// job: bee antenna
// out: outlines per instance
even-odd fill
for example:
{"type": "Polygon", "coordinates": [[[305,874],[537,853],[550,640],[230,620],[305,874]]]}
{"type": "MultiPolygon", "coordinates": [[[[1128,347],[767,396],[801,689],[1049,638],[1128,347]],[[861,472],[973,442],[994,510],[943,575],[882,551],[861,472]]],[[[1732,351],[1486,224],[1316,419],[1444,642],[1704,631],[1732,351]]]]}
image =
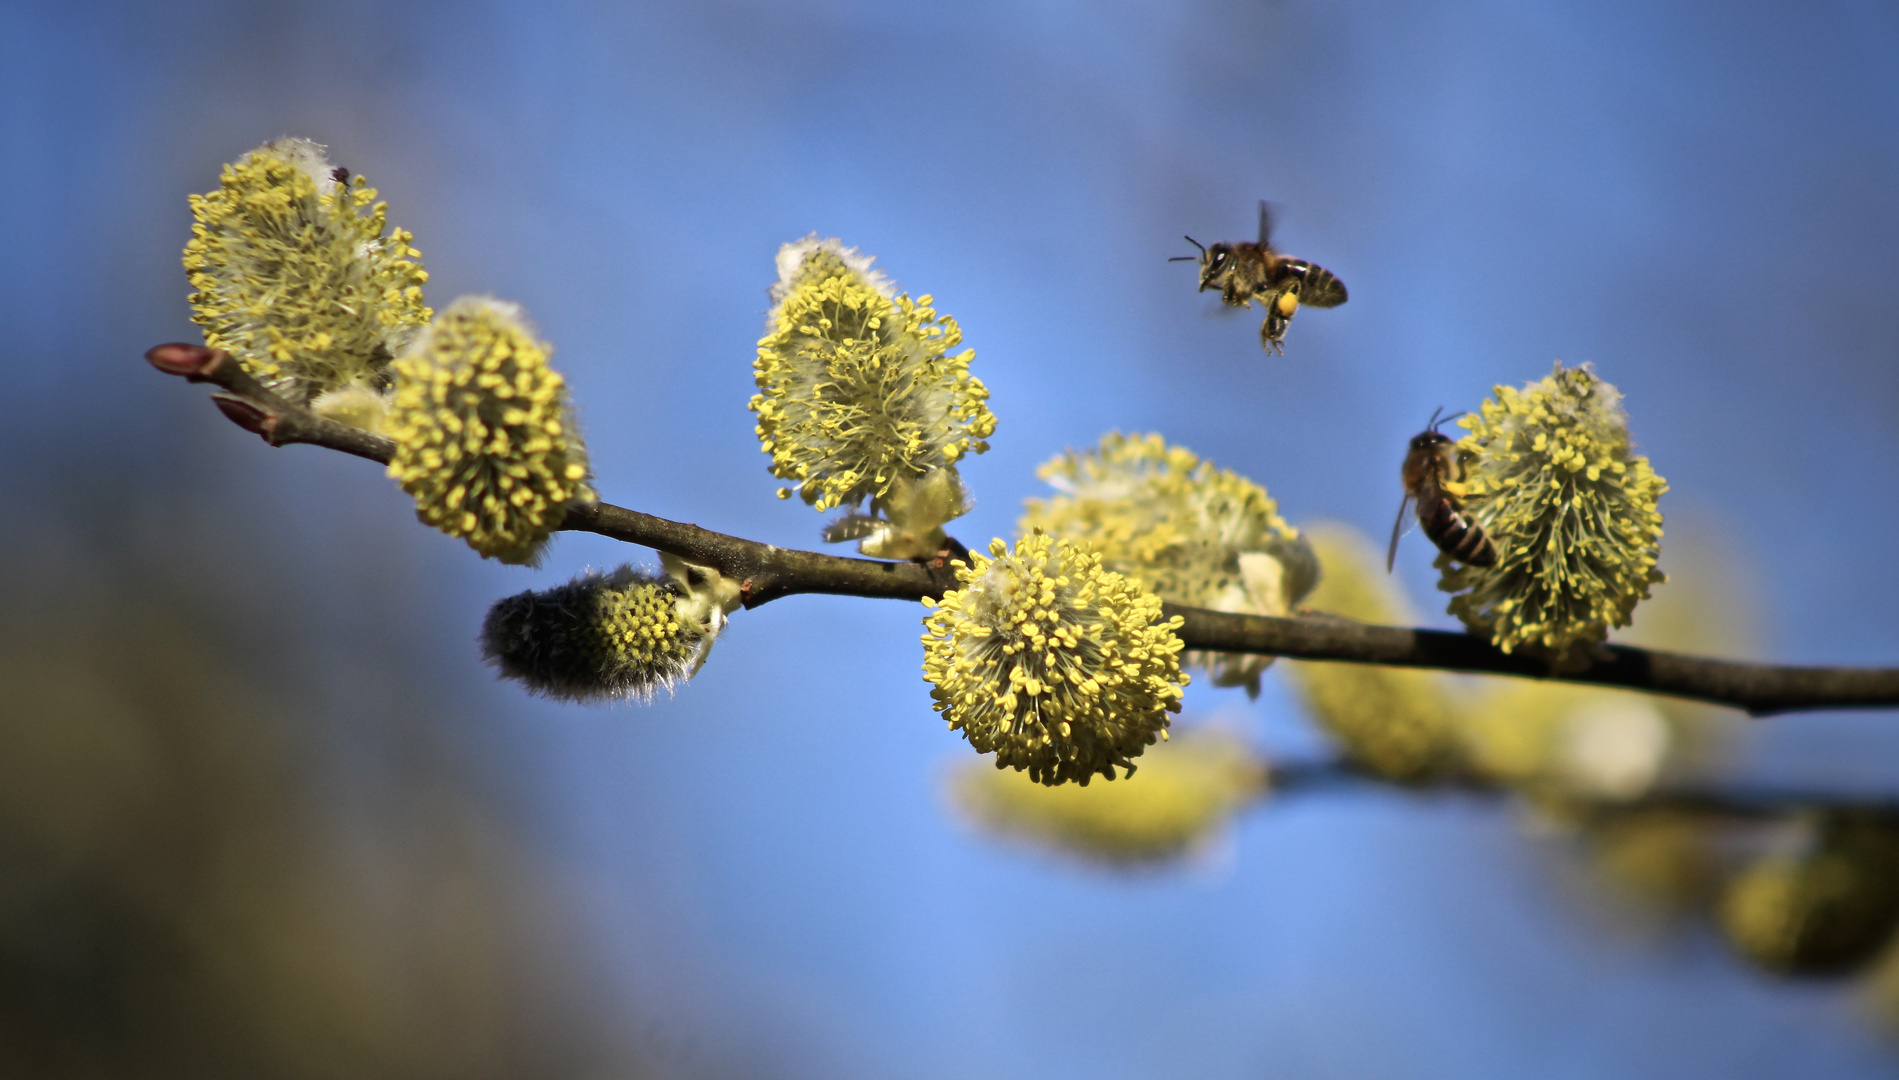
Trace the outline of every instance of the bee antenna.
{"type": "Polygon", "coordinates": [[[1200,261],[1204,258],[1206,249],[1190,236],[1187,236],[1186,239],[1202,252],[1200,256],[1183,256],[1170,258],[1166,261],[1200,261]]]}
{"type": "Polygon", "coordinates": [[[1440,426],[1467,415],[1467,411],[1460,411],[1440,418],[1443,409],[1441,405],[1432,415],[1431,419],[1427,426],[1428,430],[1435,431],[1440,426]]]}

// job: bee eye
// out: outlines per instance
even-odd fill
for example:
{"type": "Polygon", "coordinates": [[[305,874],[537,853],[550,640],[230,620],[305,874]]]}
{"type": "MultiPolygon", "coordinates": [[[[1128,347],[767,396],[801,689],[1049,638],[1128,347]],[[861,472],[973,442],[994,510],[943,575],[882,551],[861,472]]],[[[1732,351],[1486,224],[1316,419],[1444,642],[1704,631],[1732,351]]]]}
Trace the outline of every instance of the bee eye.
{"type": "Polygon", "coordinates": [[[1219,252],[1214,255],[1211,261],[1211,265],[1217,268],[1225,263],[1228,255],[1224,252],[1219,252]]]}

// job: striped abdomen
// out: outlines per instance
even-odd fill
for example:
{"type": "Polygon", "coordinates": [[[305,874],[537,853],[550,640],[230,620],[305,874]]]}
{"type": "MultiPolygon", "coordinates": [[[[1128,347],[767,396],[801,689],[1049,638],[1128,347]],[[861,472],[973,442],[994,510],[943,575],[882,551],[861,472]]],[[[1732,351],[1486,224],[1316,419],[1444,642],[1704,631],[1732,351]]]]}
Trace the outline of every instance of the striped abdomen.
{"type": "Polygon", "coordinates": [[[1282,258],[1279,264],[1277,277],[1282,281],[1295,281],[1299,303],[1306,306],[1325,308],[1336,307],[1346,302],[1348,298],[1346,288],[1338,277],[1324,268],[1302,259],[1282,258]]]}
{"type": "Polygon", "coordinates": [[[1417,509],[1421,529],[1439,549],[1454,559],[1468,565],[1483,567],[1495,565],[1497,558],[1495,547],[1480,525],[1460,508],[1453,498],[1435,489],[1435,484],[1426,484],[1427,491],[1419,495],[1417,509]]]}

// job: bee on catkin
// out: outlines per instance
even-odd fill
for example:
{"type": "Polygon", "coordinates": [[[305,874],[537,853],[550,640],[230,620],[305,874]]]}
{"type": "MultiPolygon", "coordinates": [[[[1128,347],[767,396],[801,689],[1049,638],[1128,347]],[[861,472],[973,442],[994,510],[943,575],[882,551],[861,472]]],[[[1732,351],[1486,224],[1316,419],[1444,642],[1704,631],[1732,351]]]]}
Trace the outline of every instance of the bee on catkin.
{"type": "Polygon", "coordinates": [[[1435,412],[1425,431],[1412,438],[1400,472],[1405,493],[1394,524],[1388,551],[1387,570],[1391,570],[1403,531],[1407,509],[1414,503],[1420,527],[1428,538],[1449,557],[1468,566],[1488,567],[1497,563],[1496,549],[1481,525],[1462,508],[1465,467],[1455,442],[1437,430],[1441,424],[1461,414],[1439,419],[1435,412]]]}

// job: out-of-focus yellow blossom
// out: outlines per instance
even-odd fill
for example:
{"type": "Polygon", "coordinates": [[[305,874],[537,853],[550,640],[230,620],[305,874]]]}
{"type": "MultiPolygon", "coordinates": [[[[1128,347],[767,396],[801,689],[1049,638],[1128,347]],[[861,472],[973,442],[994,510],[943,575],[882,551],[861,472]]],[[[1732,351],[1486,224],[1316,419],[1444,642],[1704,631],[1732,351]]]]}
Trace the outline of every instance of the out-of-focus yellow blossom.
{"type": "Polygon", "coordinates": [[[1440,554],[1441,589],[1453,594],[1450,611],[1506,652],[1525,646],[1562,664],[1578,648],[1601,642],[1612,627],[1627,625],[1633,608],[1663,576],[1656,568],[1663,521],[1656,502],[1668,486],[1632,448],[1620,393],[1586,366],[1566,370],[1559,362],[1550,376],[1519,391],[1500,385],[1477,413],[1458,422],[1471,432],[1457,444],[1469,461],[1465,507],[1487,531],[1499,554],[1493,567],[1458,565],[1440,554]]]}
{"type": "Polygon", "coordinates": [[[1143,758],[1139,773],[1108,785],[1046,787],[1015,774],[989,768],[979,761],[965,761],[950,774],[946,791],[954,808],[979,828],[999,836],[1024,839],[1091,861],[1121,866],[1154,863],[1185,855],[1210,842],[1249,801],[1263,792],[1268,773],[1265,764],[1238,737],[1223,731],[1200,728],[1152,749],[1143,758]]]}
{"type": "Polygon", "coordinates": [[[1511,784],[1530,784],[1554,793],[1615,800],[1636,798],[1652,788],[1668,763],[1675,739],[1671,724],[1651,698],[1636,693],[1526,680],[1499,681],[1471,700],[1462,715],[1461,732],[1470,763],[1483,774],[1511,784]]]}
{"type": "Polygon", "coordinates": [[[1101,569],[1098,555],[1038,533],[1020,539],[1012,552],[1000,538],[956,571],[962,589],[948,591],[926,619],[924,677],[933,684],[934,707],[981,753],[996,753],[996,766],[1026,770],[1032,780],[1051,785],[1074,781],[1085,785],[1097,773],[1114,780],[1116,765],[1132,774],[1132,758],[1166,734],[1170,713],[1177,712],[1187,678],[1179,669],[1178,619],[1162,621],[1160,600],[1124,576],[1101,569]]]}
{"type": "Polygon", "coordinates": [[[1899,939],[1889,943],[1870,964],[1860,991],[1858,1005],[1867,1017],[1882,1028],[1888,1037],[1899,1035],[1899,939]]]}
{"type": "Polygon", "coordinates": [[[519,564],[533,563],[573,502],[593,500],[584,449],[571,417],[563,378],[549,365],[549,347],[537,339],[517,306],[489,298],[465,297],[454,302],[391,368],[397,379],[387,430],[397,447],[387,470],[415,500],[420,521],[462,539],[483,556],[519,564]]]}
{"type": "Polygon", "coordinates": [[[865,551],[895,558],[928,557],[943,544],[942,524],[966,511],[970,503],[954,468],[966,454],[986,452],[996,421],[986,404],[988,390],[967,371],[974,350],[954,351],[962,336],[954,319],[937,313],[928,294],[913,300],[869,267],[872,260],[834,239],[820,240],[814,235],[781,248],[766,336],[759,341],[754,377],[761,391],[750,400],[763,450],[772,456],[772,474],[793,483],[779,494],[787,498],[793,490],[820,511],[869,503],[868,513],[855,513],[833,526],[828,538],[863,540],[865,551]]]}
{"type": "MultiPolygon", "coordinates": [[[[387,229],[386,208],[360,176],[350,182],[324,158],[324,148],[303,139],[281,139],[264,145],[224,168],[218,190],[190,198],[195,225],[183,259],[192,288],[193,319],[204,329],[208,346],[229,350],[248,372],[297,403],[308,405],[327,393],[352,385],[365,392],[380,391],[383,368],[431,318],[420,288],[427,278],[409,232],[387,229]]],[[[336,417],[351,423],[360,413],[344,410],[336,417]]]]}
{"type": "MultiPolygon", "coordinates": [[[[1289,661],[1289,678],[1314,720],[1337,740],[1348,757],[1386,776],[1401,780],[1423,780],[1455,765],[1458,751],[1458,713],[1450,681],[1438,673],[1347,663],[1289,661]]],[[[1304,532],[1327,572],[1307,602],[1316,611],[1370,623],[1407,625],[1412,621],[1408,606],[1386,573],[1382,557],[1370,540],[1351,528],[1334,522],[1309,526],[1304,532]]]]}
{"type": "MultiPolygon", "coordinates": [[[[1301,602],[1319,579],[1319,561],[1263,488],[1231,470],[1221,470],[1184,448],[1167,444],[1159,434],[1131,435],[1110,432],[1095,449],[1066,452],[1043,465],[1037,473],[1058,492],[1048,499],[1030,499],[1018,527],[1024,534],[1036,529],[1084,544],[1101,555],[1105,567],[1134,578],[1165,601],[1227,612],[1284,616],[1301,602]]],[[[1272,663],[1273,657],[1193,652],[1184,661],[1208,669],[1216,686],[1244,686],[1256,696],[1261,673],[1272,663]]]]}
{"type": "Polygon", "coordinates": [[[1837,974],[1864,966],[1890,941],[1899,922],[1899,822],[1870,815],[1841,812],[1827,815],[1817,823],[1809,849],[1797,854],[1773,854],[1760,859],[1731,881],[1721,903],[1720,921],[1731,943],[1755,964],[1784,974],[1837,974]]]}
{"type": "MultiPolygon", "coordinates": [[[[1760,620],[1751,599],[1757,588],[1757,574],[1737,560],[1728,549],[1722,529],[1679,512],[1671,518],[1669,551],[1660,564],[1668,578],[1636,612],[1631,626],[1612,635],[1614,642],[1693,654],[1743,659],[1758,656],[1760,620]]],[[[1671,731],[1670,775],[1709,773],[1726,762],[1746,719],[1734,710],[1660,695],[1649,699],[1669,720],[1671,731]]]]}
{"type": "Polygon", "coordinates": [[[1586,837],[1592,865],[1627,898],[1640,902],[1654,914],[1681,915],[1700,910],[1712,898],[1721,866],[1706,815],[1667,809],[1620,811],[1592,824],[1586,837]]]}
{"type": "MultiPolygon", "coordinates": [[[[1624,691],[1533,680],[1489,680],[1464,711],[1463,730],[1471,760],[1479,770],[1511,784],[1532,784],[1550,794],[1614,800],[1639,797],[1667,777],[1679,777],[1718,762],[1735,729],[1733,717],[1710,707],[1624,691]]],[[[1720,555],[1714,536],[1704,536],[1696,542],[1671,546],[1670,579],[1641,610],[1637,626],[1620,638],[1656,648],[1730,655],[1744,648],[1752,621],[1733,599],[1743,573],[1720,555]]]]}

